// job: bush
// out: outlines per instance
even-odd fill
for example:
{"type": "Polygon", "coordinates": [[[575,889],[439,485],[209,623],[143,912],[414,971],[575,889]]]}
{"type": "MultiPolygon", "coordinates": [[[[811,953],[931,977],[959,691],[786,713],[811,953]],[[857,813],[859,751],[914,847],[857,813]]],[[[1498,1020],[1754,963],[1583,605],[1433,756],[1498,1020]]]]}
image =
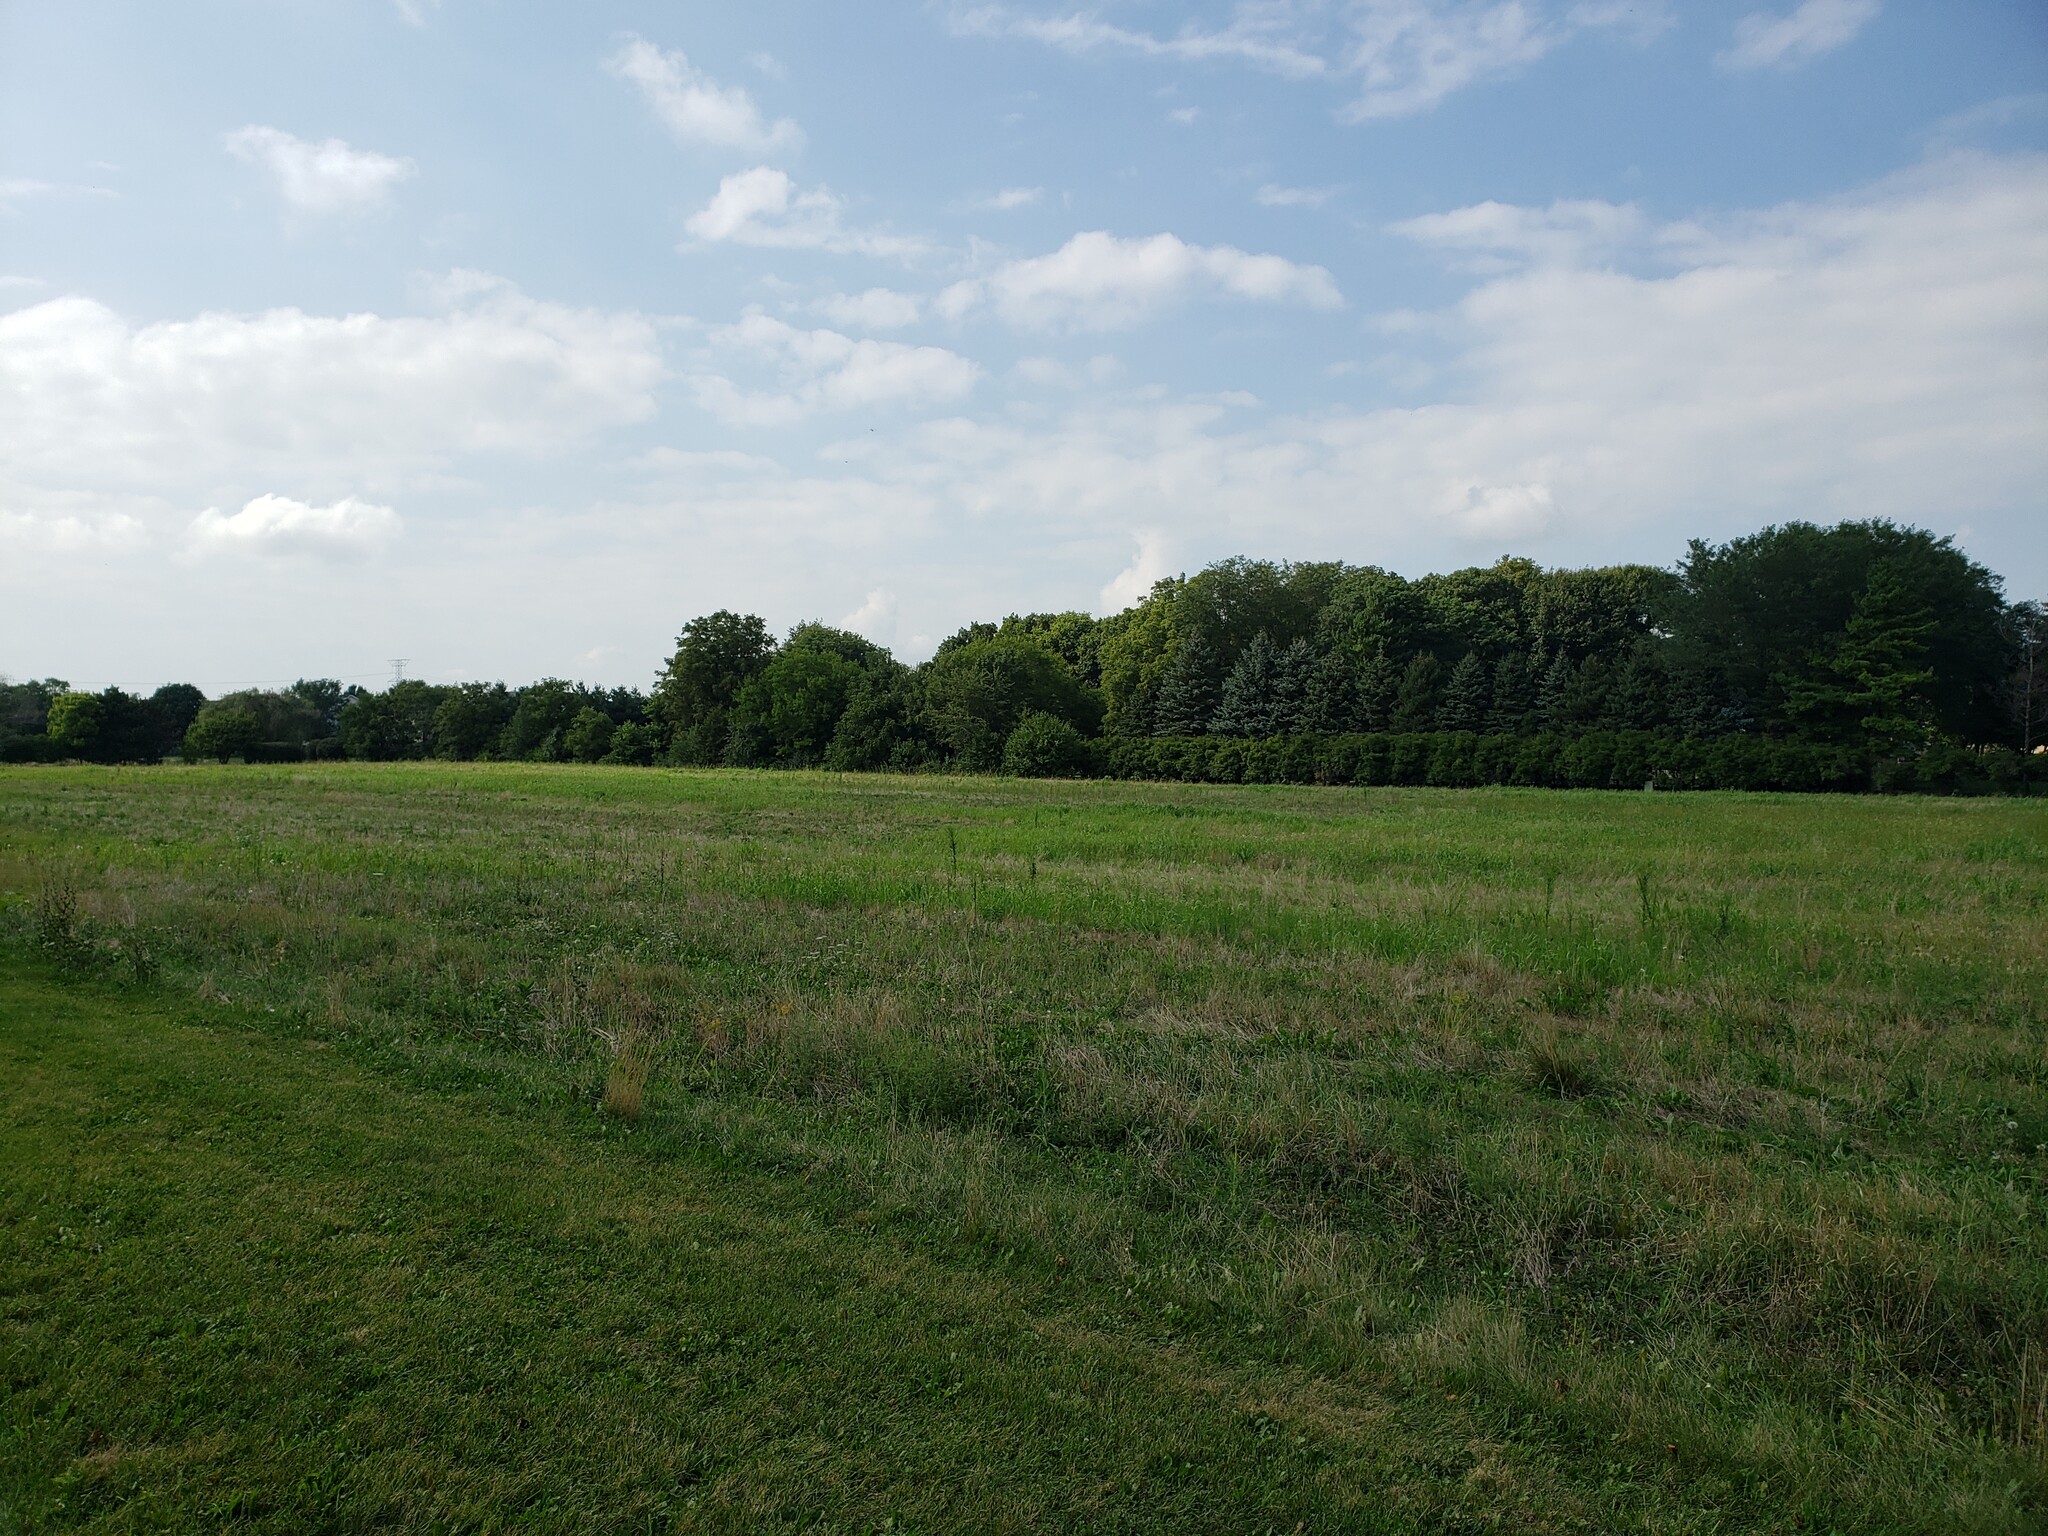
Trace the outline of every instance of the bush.
{"type": "Polygon", "coordinates": [[[1095,764],[1091,743],[1071,723],[1042,711],[1027,711],[1006,740],[1003,755],[1004,771],[1024,777],[1076,777],[1090,772],[1095,764]]]}
{"type": "Polygon", "coordinates": [[[264,723],[253,711],[238,707],[209,707],[202,710],[186,733],[181,753],[188,760],[215,759],[223,763],[234,757],[253,758],[263,743],[264,723]]]}

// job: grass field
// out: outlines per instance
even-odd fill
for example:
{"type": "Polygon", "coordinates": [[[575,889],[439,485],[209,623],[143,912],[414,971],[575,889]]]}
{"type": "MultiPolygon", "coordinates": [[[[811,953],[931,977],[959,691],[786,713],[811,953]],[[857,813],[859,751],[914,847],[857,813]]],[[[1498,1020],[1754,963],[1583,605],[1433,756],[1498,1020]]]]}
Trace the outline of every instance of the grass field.
{"type": "Polygon", "coordinates": [[[0,1509],[21,1530],[2021,1531],[2048,1528],[2048,817],[2028,802],[1258,788],[515,767],[338,765],[299,769],[7,769],[0,780],[0,1509]]]}

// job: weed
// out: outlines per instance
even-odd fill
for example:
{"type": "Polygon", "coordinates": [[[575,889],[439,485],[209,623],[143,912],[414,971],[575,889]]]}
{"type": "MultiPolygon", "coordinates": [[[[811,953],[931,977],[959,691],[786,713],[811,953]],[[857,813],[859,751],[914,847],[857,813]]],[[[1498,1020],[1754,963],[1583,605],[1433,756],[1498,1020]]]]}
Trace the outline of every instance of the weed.
{"type": "Polygon", "coordinates": [[[94,946],[87,932],[76,887],[66,875],[47,871],[37,886],[33,912],[35,941],[42,953],[60,966],[75,970],[89,967],[95,959],[94,946]]]}

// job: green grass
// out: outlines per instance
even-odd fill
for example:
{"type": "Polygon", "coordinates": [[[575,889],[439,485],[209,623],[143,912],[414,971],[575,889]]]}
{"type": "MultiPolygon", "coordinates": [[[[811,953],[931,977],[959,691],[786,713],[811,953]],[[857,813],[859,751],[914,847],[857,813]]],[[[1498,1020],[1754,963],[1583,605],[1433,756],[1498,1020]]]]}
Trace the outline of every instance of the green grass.
{"type": "Polygon", "coordinates": [[[0,1359],[7,1377],[0,1501],[22,1528],[610,1529],[1597,1530],[2015,1531],[2048,1521],[2048,814],[2023,802],[1257,788],[444,766],[8,771],[0,781],[0,1162],[0,1359]],[[623,1054],[650,1071],[636,1122],[598,1108],[623,1054]]]}

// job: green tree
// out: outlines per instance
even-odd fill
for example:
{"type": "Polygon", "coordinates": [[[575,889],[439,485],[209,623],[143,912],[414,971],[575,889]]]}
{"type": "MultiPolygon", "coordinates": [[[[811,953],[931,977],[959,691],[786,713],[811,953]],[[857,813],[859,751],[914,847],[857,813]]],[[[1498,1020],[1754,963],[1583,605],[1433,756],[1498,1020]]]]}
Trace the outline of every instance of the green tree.
{"type": "Polygon", "coordinates": [[[1074,678],[1057,656],[1037,642],[1020,636],[977,639],[932,660],[923,674],[926,715],[934,736],[965,769],[983,771],[998,767],[1006,740],[1026,712],[1039,711],[1065,721],[1086,735],[1099,728],[1103,712],[1101,697],[1074,678]]]}
{"type": "Polygon", "coordinates": [[[1429,651],[1418,651],[1403,671],[1394,699],[1389,722],[1391,730],[1398,732],[1422,732],[1431,730],[1435,724],[1442,669],[1437,657],[1429,651]]]}
{"type": "MultiPolygon", "coordinates": [[[[1357,671],[1356,689],[1359,729],[1367,731],[1385,731],[1390,729],[1402,675],[1384,647],[1377,647],[1364,661],[1357,671]]],[[[1333,655],[1331,663],[1342,666],[1341,659],[1333,655]]]]}
{"type": "Polygon", "coordinates": [[[1485,728],[1491,693],[1488,670],[1478,651],[1472,650],[1465,653],[1450,673],[1437,712],[1437,728],[1449,731],[1480,731],[1485,728]]]}
{"type": "Polygon", "coordinates": [[[1527,657],[1520,651],[1510,651],[1501,657],[1495,666],[1486,729],[1497,734],[1527,734],[1532,727],[1535,705],[1534,691],[1527,657]]]}
{"type": "Polygon", "coordinates": [[[1969,742],[2003,741],[2010,732],[2002,691],[2010,670],[2013,641],[1996,577],[1955,549],[1950,540],[1879,519],[1824,528],[1796,521],[1715,547],[1694,540],[1679,570],[1677,595],[1663,624],[1671,636],[1668,659],[1674,685],[1713,698],[1711,708],[1687,712],[1776,731],[1832,729],[1801,684],[1826,690],[1839,682],[1831,661],[1880,561],[1887,563],[1904,593],[1904,609],[1925,612],[1931,624],[1921,665],[1934,675],[1923,691],[1934,729],[1969,742]]]}
{"type": "Polygon", "coordinates": [[[486,755],[499,743],[516,707],[516,699],[502,683],[471,682],[452,688],[436,707],[431,728],[437,754],[458,761],[470,761],[486,755]]]}
{"type": "Polygon", "coordinates": [[[174,683],[157,688],[148,701],[156,720],[155,755],[160,757],[180,753],[184,737],[200,710],[207,702],[205,695],[194,684],[174,683]]]}
{"type": "Polygon", "coordinates": [[[182,747],[182,755],[188,760],[197,761],[211,758],[224,763],[235,757],[251,757],[264,743],[264,721],[255,711],[244,704],[218,700],[200,711],[187,731],[182,747]]]}
{"type": "Polygon", "coordinates": [[[1364,713],[1361,707],[1357,679],[1338,657],[1325,653],[1316,653],[1304,693],[1301,717],[1301,729],[1323,732],[1349,732],[1365,729],[1364,713]]]}
{"type": "Polygon", "coordinates": [[[69,755],[90,760],[98,756],[103,720],[103,702],[97,694],[69,690],[57,695],[49,702],[44,731],[50,741],[69,755]]]}
{"type": "Polygon", "coordinates": [[[1191,629],[1184,635],[1158,677],[1150,721],[1154,733],[1171,736],[1193,736],[1207,732],[1218,707],[1220,659],[1201,629],[1191,629]]]}
{"type": "Polygon", "coordinates": [[[1916,599],[1894,564],[1881,559],[1871,566],[1866,585],[1840,635],[1800,675],[1783,679],[1787,710],[1793,719],[1830,738],[1864,741],[1884,751],[1898,751],[1925,743],[1931,731],[1936,708],[1927,691],[1936,674],[1926,661],[1937,624],[1929,607],[1916,599]]]}
{"type": "Polygon", "coordinates": [[[728,760],[740,765],[814,766],[820,763],[855,692],[866,675],[858,664],[829,649],[786,648],[743,686],[731,712],[728,760]]]}
{"type": "Polygon", "coordinates": [[[1090,741],[1064,719],[1036,710],[1025,712],[1005,742],[1003,761],[1004,771],[1024,777],[1073,777],[1083,775],[1092,764],[1090,741]]]}
{"type": "Polygon", "coordinates": [[[1569,707],[1572,689],[1577,679],[1577,669],[1567,654],[1560,650],[1546,662],[1542,660],[1543,653],[1540,649],[1536,654],[1538,680],[1535,693],[1535,723],[1538,730],[1560,732],[1570,728],[1569,707]]]}
{"type": "Polygon", "coordinates": [[[611,735],[609,747],[601,760],[607,764],[645,766],[653,762],[657,743],[653,728],[643,722],[628,721],[618,724],[611,735]]]}
{"type": "Polygon", "coordinates": [[[572,762],[595,763],[605,758],[610,751],[614,736],[619,728],[603,711],[586,704],[576,714],[561,735],[561,750],[565,759],[572,762]]]}
{"type": "Polygon", "coordinates": [[[1279,656],[1269,635],[1262,631],[1251,638],[1226,677],[1211,729],[1224,736],[1260,737],[1274,734],[1278,727],[1277,693],[1279,678],[1279,656]]]}
{"type": "Polygon", "coordinates": [[[671,759],[683,763],[716,762],[724,755],[729,733],[728,715],[742,687],[765,667],[777,647],[760,617],[722,610],[690,621],[679,635],[676,649],[657,680],[647,707],[649,716],[668,737],[671,759]]]}

